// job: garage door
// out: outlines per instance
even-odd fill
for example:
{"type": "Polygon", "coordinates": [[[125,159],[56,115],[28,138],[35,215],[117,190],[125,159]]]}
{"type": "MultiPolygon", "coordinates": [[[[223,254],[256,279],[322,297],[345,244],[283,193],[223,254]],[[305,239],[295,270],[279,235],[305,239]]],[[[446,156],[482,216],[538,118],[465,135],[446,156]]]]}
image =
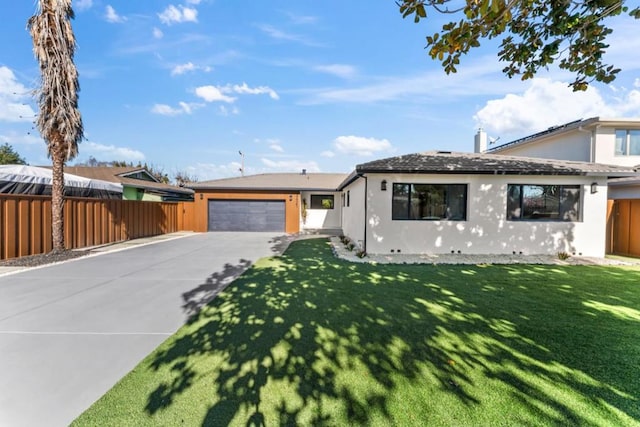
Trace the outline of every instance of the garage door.
{"type": "Polygon", "coordinates": [[[284,201],[278,200],[210,200],[208,209],[209,213],[209,220],[208,231],[253,231],[284,232],[285,228],[285,205],[284,201]]]}

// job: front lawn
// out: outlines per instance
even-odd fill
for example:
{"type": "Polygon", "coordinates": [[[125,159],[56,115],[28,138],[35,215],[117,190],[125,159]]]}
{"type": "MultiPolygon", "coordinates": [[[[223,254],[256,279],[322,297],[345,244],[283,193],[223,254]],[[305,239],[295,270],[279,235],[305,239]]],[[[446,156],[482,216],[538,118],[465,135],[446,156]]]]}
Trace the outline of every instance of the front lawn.
{"type": "MultiPolygon", "coordinates": [[[[586,266],[457,266],[352,264],[333,258],[326,239],[295,241],[282,257],[261,260],[230,286],[75,421],[73,425],[165,425],[391,425],[466,426],[489,425],[640,425],[640,270],[631,268],[586,266]]],[[[216,288],[216,276],[185,295],[185,310],[197,310],[216,288]]]]}

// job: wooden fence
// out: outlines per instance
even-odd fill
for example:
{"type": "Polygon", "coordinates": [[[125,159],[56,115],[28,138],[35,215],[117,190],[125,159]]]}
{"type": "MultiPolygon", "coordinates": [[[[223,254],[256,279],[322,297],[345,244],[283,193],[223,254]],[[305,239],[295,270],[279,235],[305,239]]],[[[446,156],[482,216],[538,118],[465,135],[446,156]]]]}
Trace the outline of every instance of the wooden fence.
{"type": "MultiPolygon", "coordinates": [[[[65,243],[68,250],[105,244],[137,238],[193,229],[193,202],[164,203],[136,201],[80,198],[66,198],[64,212],[65,243]]],[[[0,194],[0,259],[5,259],[49,252],[52,248],[51,223],[51,196],[33,196],[0,194]]]]}
{"type": "Polygon", "coordinates": [[[610,201],[608,219],[608,245],[610,253],[638,257],[640,257],[640,200],[617,200],[610,201]]]}

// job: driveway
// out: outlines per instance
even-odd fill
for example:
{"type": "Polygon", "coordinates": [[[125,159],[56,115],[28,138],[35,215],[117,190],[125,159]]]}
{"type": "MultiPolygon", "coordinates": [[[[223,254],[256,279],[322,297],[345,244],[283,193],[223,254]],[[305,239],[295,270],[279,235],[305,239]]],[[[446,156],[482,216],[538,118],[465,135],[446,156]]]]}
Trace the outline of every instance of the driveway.
{"type": "Polygon", "coordinates": [[[66,426],[109,389],[148,354],[182,325],[195,307],[185,304],[185,298],[205,288],[207,295],[213,295],[240,274],[257,259],[277,253],[286,245],[272,233],[205,233],[88,257],[65,263],[0,277],[0,426],[66,426]]]}

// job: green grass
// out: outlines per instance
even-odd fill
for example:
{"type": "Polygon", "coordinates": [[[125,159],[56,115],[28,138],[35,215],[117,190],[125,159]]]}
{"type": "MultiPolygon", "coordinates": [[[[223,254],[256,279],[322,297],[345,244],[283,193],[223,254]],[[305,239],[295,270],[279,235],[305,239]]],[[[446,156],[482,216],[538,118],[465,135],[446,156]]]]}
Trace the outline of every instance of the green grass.
{"type": "MultiPolygon", "coordinates": [[[[640,425],[640,269],[634,268],[585,266],[457,266],[349,264],[333,257],[325,239],[296,241],[281,258],[262,259],[149,356],[73,423],[77,426],[177,425],[427,425],[431,426],[526,425],[640,425]]],[[[197,310],[215,289],[217,279],[214,275],[204,284],[185,295],[185,309],[197,310]]]]}

